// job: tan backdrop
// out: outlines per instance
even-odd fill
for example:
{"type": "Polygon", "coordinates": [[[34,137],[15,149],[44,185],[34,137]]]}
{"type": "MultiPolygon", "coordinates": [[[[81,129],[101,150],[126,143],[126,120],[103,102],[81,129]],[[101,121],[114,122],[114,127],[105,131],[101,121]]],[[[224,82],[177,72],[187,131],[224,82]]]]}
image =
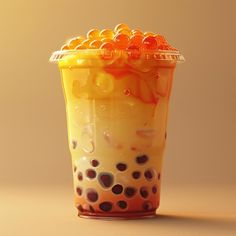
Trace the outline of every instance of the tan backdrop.
{"type": "Polygon", "coordinates": [[[171,102],[168,131],[168,141],[164,165],[164,186],[181,185],[206,185],[210,184],[215,185],[234,184],[236,180],[236,153],[235,149],[236,117],[236,99],[235,46],[236,28],[232,26],[235,21],[235,13],[236,1],[225,0],[219,1],[170,0],[162,1],[154,0],[136,1],[118,0],[114,2],[110,0],[76,1],[61,0],[41,1],[15,0],[2,2],[0,10],[0,24],[1,34],[0,41],[1,87],[0,96],[1,116],[0,129],[1,133],[0,166],[0,184],[41,184],[72,185],[70,155],[68,149],[65,110],[58,69],[55,65],[47,63],[51,52],[59,48],[64,41],[72,36],[83,34],[89,29],[94,27],[103,28],[110,28],[121,22],[126,22],[132,27],[163,33],[173,45],[180,49],[186,58],[186,63],[178,66],[176,71],[171,102]]]}

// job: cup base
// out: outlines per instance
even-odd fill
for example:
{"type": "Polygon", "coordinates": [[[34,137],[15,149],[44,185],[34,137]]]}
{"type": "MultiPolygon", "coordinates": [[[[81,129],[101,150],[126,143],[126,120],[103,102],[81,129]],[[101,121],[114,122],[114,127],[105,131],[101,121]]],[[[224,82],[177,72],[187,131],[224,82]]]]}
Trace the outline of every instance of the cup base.
{"type": "Polygon", "coordinates": [[[105,213],[107,214],[101,213],[79,213],[78,216],[82,218],[91,219],[96,219],[113,220],[118,220],[116,219],[122,220],[126,220],[130,219],[130,220],[134,219],[138,219],[151,218],[156,217],[156,210],[152,210],[154,211],[142,212],[132,212],[120,213],[116,212],[112,213],[105,213]]]}

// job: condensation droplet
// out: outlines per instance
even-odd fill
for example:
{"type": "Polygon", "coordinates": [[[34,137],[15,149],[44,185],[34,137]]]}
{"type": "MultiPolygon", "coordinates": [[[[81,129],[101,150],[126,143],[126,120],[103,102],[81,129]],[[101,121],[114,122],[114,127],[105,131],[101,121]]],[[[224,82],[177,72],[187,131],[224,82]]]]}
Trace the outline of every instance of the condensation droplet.
{"type": "Polygon", "coordinates": [[[124,93],[126,96],[130,96],[131,92],[130,89],[126,89],[125,88],[124,93]]]}

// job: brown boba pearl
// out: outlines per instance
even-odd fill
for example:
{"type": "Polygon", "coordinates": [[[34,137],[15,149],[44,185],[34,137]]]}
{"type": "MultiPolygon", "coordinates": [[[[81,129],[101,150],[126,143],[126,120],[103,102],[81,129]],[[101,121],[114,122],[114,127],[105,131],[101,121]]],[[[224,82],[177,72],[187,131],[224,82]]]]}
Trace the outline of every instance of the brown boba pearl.
{"type": "Polygon", "coordinates": [[[97,167],[99,165],[99,161],[95,159],[93,159],[92,161],[91,159],[91,164],[93,167],[97,167]]]}
{"type": "Polygon", "coordinates": [[[103,202],[99,204],[99,208],[103,211],[107,212],[111,211],[112,207],[112,203],[110,202],[103,202]]]}
{"type": "Polygon", "coordinates": [[[118,201],[117,204],[121,209],[126,209],[127,207],[127,203],[126,202],[121,200],[122,201],[118,201]]]}
{"type": "Polygon", "coordinates": [[[77,193],[80,197],[82,194],[82,188],[81,187],[77,187],[76,190],[77,193]]]}
{"type": "Polygon", "coordinates": [[[89,206],[89,211],[91,212],[95,212],[94,208],[90,205],[89,206]]]}
{"type": "Polygon", "coordinates": [[[92,169],[87,169],[86,172],[86,176],[91,179],[95,178],[96,176],[96,172],[92,169]]]}
{"type": "Polygon", "coordinates": [[[117,184],[112,187],[112,192],[115,194],[121,194],[123,191],[123,186],[119,184],[117,184]]]}
{"type": "Polygon", "coordinates": [[[137,156],[136,158],[136,162],[139,164],[145,164],[148,160],[148,156],[146,155],[140,155],[142,156],[137,156]]]}
{"type": "Polygon", "coordinates": [[[113,183],[114,179],[113,175],[111,173],[105,172],[103,172],[99,174],[98,179],[98,180],[102,187],[107,188],[111,187],[113,183]]]}
{"type": "Polygon", "coordinates": [[[146,170],[144,173],[145,178],[150,181],[153,177],[153,172],[150,170],[146,170]]]}
{"type": "Polygon", "coordinates": [[[97,190],[89,189],[87,191],[86,197],[87,195],[87,199],[91,202],[96,202],[98,199],[98,193],[95,191],[97,190]]]}
{"type": "Polygon", "coordinates": [[[146,187],[141,187],[140,191],[140,195],[144,198],[147,198],[149,194],[148,191],[146,187]]]}
{"type": "Polygon", "coordinates": [[[159,174],[158,172],[158,180],[160,180],[161,176],[160,172],[159,174]]]}
{"type": "Polygon", "coordinates": [[[85,211],[88,212],[94,212],[94,209],[90,204],[86,203],[82,205],[84,213],[85,211]]]}
{"type": "Polygon", "coordinates": [[[125,171],[127,169],[127,165],[123,163],[118,163],[116,166],[116,168],[120,171],[125,171]]]}
{"type": "Polygon", "coordinates": [[[84,211],[82,205],[78,205],[77,208],[79,211],[79,212],[83,212],[84,211]]]}
{"type": "Polygon", "coordinates": [[[136,189],[132,187],[126,187],[124,191],[124,192],[126,196],[126,197],[130,198],[134,196],[136,192],[136,189]]]}
{"type": "Polygon", "coordinates": [[[77,145],[77,141],[76,140],[72,140],[72,148],[75,149],[76,149],[77,145]]]}
{"type": "Polygon", "coordinates": [[[155,194],[157,191],[157,187],[155,186],[152,187],[152,192],[155,194]]]}
{"type": "Polygon", "coordinates": [[[143,203],[143,209],[147,211],[151,210],[152,209],[152,205],[151,202],[147,202],[149,201],[143,203]]]}
{"type": "Polygon", "coordinates": [[[83,180],[83,176],[82,172],[78,172],[78,180],[81,181],[83,180]]]}
{"type": "Polygon", "coordinates": [[[132,174],[133,178],[135,179],[139,179],[141,175],[142,174],[138,171],[134,171],[132,174]]]}

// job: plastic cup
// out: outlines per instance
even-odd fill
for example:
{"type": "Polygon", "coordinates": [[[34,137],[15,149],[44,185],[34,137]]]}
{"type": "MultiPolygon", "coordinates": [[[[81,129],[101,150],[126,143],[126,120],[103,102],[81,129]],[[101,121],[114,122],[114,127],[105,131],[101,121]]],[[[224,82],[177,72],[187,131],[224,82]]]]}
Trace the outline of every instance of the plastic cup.
{"type": "Polygon", "coordinates": [[[51,61],[57,62],[60,70],[65,98],[67,119],[69,146],[72,158],[75,201],[79,216],[93,218],[140,218],[154,216],[160,203],[160,196],[162,172],[163,153],[166,145],[168,108],[174,71],[177,62],[185,60],[177,51],[159,51],[155,53],[143,52],[139,56],[122,51],[109,51],[88,49],[77,51],[59,51],[52,54],[51,61]]]}

